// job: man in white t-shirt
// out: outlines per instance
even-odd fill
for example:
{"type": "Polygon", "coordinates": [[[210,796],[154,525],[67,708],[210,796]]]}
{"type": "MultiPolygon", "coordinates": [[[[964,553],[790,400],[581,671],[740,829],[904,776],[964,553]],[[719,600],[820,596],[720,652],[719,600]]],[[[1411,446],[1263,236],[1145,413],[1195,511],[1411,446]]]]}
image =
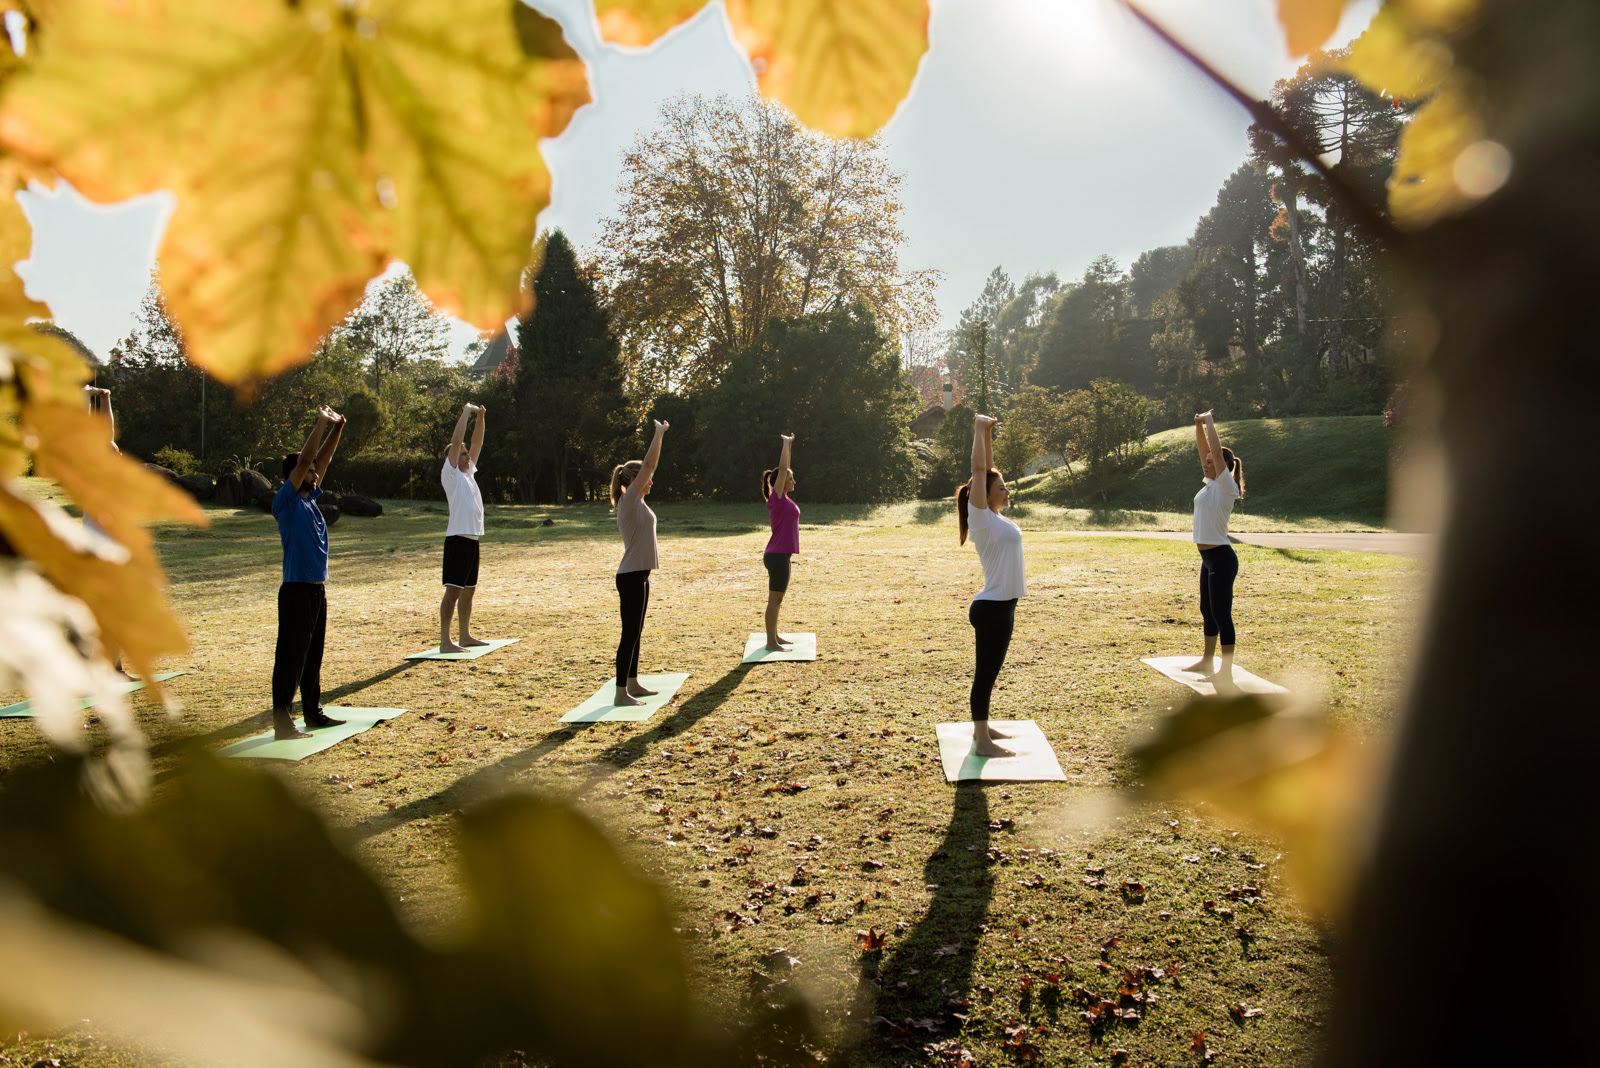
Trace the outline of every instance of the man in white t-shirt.
{"type": "Polygon", "coordinates": [[[449,516],[443,556],[443,576],[444,592],[440,607],[440,653],[462,652],[467,647],[488,644],[471,636],[469,624],[479,568],[479,541],[484,531],[484,508],[480,490],[475,480],[477,461],[482,449],[485,425],[484,406],[469,403],[464,406],[454,430],[441,473],[441,480],[448,502],[449,516]],[[453,614],[459,614],[460,645],[450,642],[450,623],[453,614]],[[470,448],[464,444],[467,425],[474,413],[476,417],[470,448]]]}

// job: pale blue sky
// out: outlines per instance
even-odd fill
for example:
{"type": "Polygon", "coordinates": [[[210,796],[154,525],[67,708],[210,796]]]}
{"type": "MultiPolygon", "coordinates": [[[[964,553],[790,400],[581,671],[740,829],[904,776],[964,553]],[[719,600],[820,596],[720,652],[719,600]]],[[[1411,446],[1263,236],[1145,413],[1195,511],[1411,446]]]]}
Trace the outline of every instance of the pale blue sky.
{"type": "MultiPolygon", "coordinates": [[[[932,0],[931,43],[911,93],[882,135],[891,160],[904,176],[906,265],[938,268],[946,274],[937,296],[947,324],[975,297],[992,267],[1002,265],[1014,278],[1045,269],[1075,278],[1095,256],[1108,252],[1125,267],[1144,249],[1185,241],[1245,152],[1246,118],[1237,106],[1174,59],[1110,0],[932,0]]],[[[544,144],[555,179],[554,198],[540,224],[562,227],[579,247],[591,244],[614,201],[622,151],[654,117],[662,101],[683,91],[743,93],[755,84],[748,65],[732,40],[719,2],[645,51],[601,45],[589,0],[539,0],[535,5],[560,20],[574,46],[590,63],[594,104],[580,112],[564,135],[544,144]]],[[[164,193],[100,208],[65,187],[19,195],[36,235],[31,258],[18,266],[31,295],[49,304],[56,319],[102,355],[130,329],[172,200],[164,193]]],[[[1253,94],[1264,98],[1275,80],[1294,72],[1270,0],[1147,0],[1146,7],[1253,94]]],[[[1347,15],[1336,42],[1352,38],[1370,19],[1378,0],[1360,0],[1347,15]]]]}

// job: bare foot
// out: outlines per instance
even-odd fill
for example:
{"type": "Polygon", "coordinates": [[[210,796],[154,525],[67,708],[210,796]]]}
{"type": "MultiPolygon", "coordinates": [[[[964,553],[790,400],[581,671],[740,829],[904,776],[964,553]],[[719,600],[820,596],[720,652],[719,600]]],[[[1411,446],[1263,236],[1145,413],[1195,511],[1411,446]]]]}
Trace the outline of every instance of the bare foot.
{"type": "Polygon", "coordinates": [[[986,738],[975,739],[974,749],[977,755],[988,757],[1008,757],[1015,756],[1014,752],[995,743],[992,739],[986,738]]]}
{"type": "Polygon", "coordinates": [[[784,644],[784,640],[780,637],[769,637],[765,649],[770,652],[782,652],[790,650],[791,645],[784,644]]]}
{"type": "Polygon", "coordinates": [[[640,706],[645,702],[636,699],[628,694],[624,689],[618,688],[614,696],[612,703],[613,707],[623,707],[640,706]]]}
{"type": "Polygon", "coordinates": [[[1004,732],[993,726],[992,721],[988,729],[989,738],[1009,739],[1015,736],[1008,732],[1004,732]]]}
{"type": "Polygon", "coordinates": [[[478,647],[487,645],[490,643],[468,635],[463,637],[460,644],[465,647],[478,647]]]}
{"type": "Polygon", "coordinates": [[[274,714],[274,740],[294,740],[310,738],[310,734],[299,730],[295,725],[292,717],[286,714],[280,715],[274,714]]]}
{"type": "Polygon", "coordinates": [[[1221,671],[1205,677],[1203,681],[1211,682],[1217,695],[1224,695],[1228,696],[1237,695],[1242,692],[1233,679],[1231,672],[1225,675],[1221,671]]]}
{"type": "Polygon", "coordinates": [[[656,695],[659,692],[643,687],[636,678],[629,680],[626,690],[627,694],[634,697],[643,697],[656,695]]]}
{"type": "Polygon", "coordinates": [[[1188,673],[1199,673],[1204,674],[1210,672],[1212,665],[1212,658],[1204,657],[1194,663],[1182,667],[1178,670],[1188,673]]]}
{"type": "Polygon", "coordinates": [[[438,651],[443,654],[447,654],[460,653],[465,651],[462,647],[446,640],[440,644],[438,651]]]}

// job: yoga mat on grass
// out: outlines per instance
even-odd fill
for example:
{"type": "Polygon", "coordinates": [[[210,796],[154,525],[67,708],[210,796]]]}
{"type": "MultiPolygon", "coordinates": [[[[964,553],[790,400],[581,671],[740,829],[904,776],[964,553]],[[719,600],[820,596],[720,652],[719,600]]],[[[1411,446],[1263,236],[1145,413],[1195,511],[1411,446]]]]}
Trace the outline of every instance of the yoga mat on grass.
{"type": "MultiPolygon", "coordinates": [[[[1140,660],[1173,680],[1187,686],[1204,696],[1213,696],[1217,693],[1214,685],[1204,679],[1200,673],[1183,671],[1183,666],[1195,661],[1187,656],[1168,657],[1145,658],[1140,660]]],[[[1233,667],[1233,680],[1241,692],[1252,694],[1283,694],[1289,692],[1286,688],[1263,679],[1241,668],[1235,663],[1233,667]]]]}
{"type": "Polygon", "coordinates": [[[766,635],[762,633],[751,633],[747,641],[742,663],[759,663],[777,661],[816,661],[816,635],[812,633],[779,635],[791,644],[791,648],[785,652],[771,652],[766,649],[766,635]]]}
{"type": "Polygon", "coordinates": [[[659,675],[645,675],[638,677],[642,686],[658,691],[655,695],[642,698],[642,705],[617,707],[611,703],[615,693],[615,682],[609,679],[584,702],[561,717],[560,723],[582,723],[620,721],[641,721],[647,719],[670,700],[688,677],[690,673],[672,673],[659,675]]]}
{"type": "Polygon", "coordinates": [[[404,660],[440,660],[451,661],[476,659],[488,653],[520,641],[517,637],[510,639],[494,639],[481,646],[469,647],[458,653],[441,653],[436,648],[407,655],[404,660]]]}
{"type": "Polygon", "coordinates": [[[407,709],[330,706],[324,706],[324,711],[331,717],[346,720],[342,725],[313,730],[307,739],[275,740],[272,729],[227,746],[217,752],[219,757],[287,760],[296,761],[329,748],[341,741],[368,730],[380,722],[404,714],[407,709]]]}
{"type": "MultiPolygon", "coordinates": [[[[30,700],[24,700],[0,709],[0,718],[32,717],[34,714],[30,700]]],[[[146,685],[143,679],[131,679],[123,684],[122,693],[129,694],[138,691],[146,685]]],[[[179,670],[178,672],[159,673],[153,676],[154,681],[162,682],[188,673],[179,670]]],[[[78,705],[80,709],[92,707],[93,701],[87,698],[80,700],[78,705]]]]}
{"type": "Polygon", "coordinates": [[[947,781],[975,780],[990,781],[1065,781],[1066,777],[1052,748],[1035,721],[992,720],[993,726],[1014,736],[1008,739],[999,740],[998,744],[1013,751],[1013,757],[982,757],[973,752],[973,725],[971,721],[935,724],[941,761],[947,781]]]}

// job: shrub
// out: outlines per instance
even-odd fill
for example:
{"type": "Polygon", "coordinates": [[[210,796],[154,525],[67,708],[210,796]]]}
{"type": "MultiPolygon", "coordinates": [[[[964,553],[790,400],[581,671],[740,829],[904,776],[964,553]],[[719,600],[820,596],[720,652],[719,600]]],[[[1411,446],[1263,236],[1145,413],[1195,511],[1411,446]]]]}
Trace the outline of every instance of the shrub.
{"type": "Polygon", "coordinates": [[[200,473],[200,465],[194,456],[188,451],[168,445],[159,450],[153,458],[153,462],[172,471],[179,476],[200,473]]]}
{"type": "Polygon", "coordinates": [[[327,481],[328,488],[339,493],[355,493],[374,498],[444,500],[444,493],[440,478],[443,456],[423,452],[385,453],[369,452],[347,458],[335,457],[329,469],[327,481]]]}

